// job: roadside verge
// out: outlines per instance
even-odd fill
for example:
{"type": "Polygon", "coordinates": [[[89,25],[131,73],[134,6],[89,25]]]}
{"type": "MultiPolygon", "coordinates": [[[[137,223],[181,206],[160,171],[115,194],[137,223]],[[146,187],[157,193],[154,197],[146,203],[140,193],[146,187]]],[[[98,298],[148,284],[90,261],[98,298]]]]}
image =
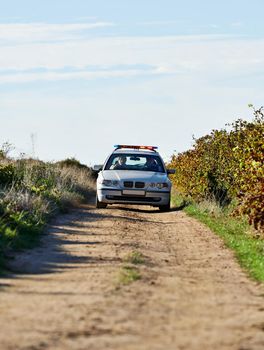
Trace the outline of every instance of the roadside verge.
{"type": "Polygon", "coordinates": [[[242,268],[246,270],[250,277],[260,282],[264,282],[264,239],[248,224],[246,220],[231,217],[213,203],[209,202],[203,202],[199,204],[192,202],[188,202],[178,194],[174,194],[172,197],[172,205],[175,207],[183,207],[183,210],[190,216],[195,218],[210,228],[215,233],[222,238],[226,246],[234,251],[236,257],[242,268]]]}

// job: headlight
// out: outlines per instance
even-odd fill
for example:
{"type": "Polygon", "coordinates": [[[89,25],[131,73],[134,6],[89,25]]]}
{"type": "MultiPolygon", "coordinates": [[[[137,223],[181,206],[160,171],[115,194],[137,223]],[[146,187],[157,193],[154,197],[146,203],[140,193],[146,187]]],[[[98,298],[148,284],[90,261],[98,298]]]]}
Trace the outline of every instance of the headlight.
{"type": "Polygon", "coordinates": [[[156,187],[160,189],[164,188],[168,188],[168,183],[158,183],[157,182],[156,187]]]}
{"type": "Polygon", "coordinates": [[[119,185],[119,182],[116,180],[108,180],[102,179],[104,180],[100,180],[99,183],[105,186],[110,187],[115,187],[119,185]]]}
{"type": "Polygon", "coordinates": [[[167,188],[169,187],[168,183],[150,183],[150,187],[155,188],[155,187],[159,189],[167,188]]]}

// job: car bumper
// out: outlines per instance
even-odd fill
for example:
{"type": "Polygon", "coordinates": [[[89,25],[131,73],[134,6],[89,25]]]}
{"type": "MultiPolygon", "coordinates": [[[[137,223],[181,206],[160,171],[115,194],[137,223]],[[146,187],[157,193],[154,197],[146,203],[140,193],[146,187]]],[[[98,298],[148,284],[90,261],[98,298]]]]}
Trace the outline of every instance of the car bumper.
{"type": "Polygon", "coordinates": [[[97,194],[99,201],[104,203],[111,204],[133,204],[158,206],[167,205],[170,200],[170,191],[156,191],[134,190],[129,190],[123,189],[125,190],[105,189],[98,189],[97,194]]]}

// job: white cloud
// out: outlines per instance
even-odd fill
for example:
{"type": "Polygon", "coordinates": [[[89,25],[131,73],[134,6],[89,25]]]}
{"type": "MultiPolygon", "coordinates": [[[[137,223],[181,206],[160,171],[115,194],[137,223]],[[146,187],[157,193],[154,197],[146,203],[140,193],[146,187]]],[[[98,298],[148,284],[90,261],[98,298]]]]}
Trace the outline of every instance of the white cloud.
{"type": "Polygon", "coordinates": [[[67,72],[46,72],[32,73],[28,72],[11,74],[6,74],[0,75],[0,84],[11,83],[23,83],[41,81],[55,81],[78,80],[91,80],[101,78],[101,79],[112,78],[126,78],[136,76],[140,76],[145,75],[145,76],[171,73],[173,72],[165,67],[158,67],[156,68],[147,70],[147,71],[140,69],[133,69],[105,70],[89,71],[67,72]]]}
{"type": "Polygon", "coordinates": [[[173,74],[177,73],[190,74],[218,75],[227,74],[248,74],[264,69],[264,39],[251,40],[221,35],[193,35],[145,37],[112,37],[82,38],[82,32],[94,28],[111,26],[113,23],[103,22],[95,22],[93,23],[56,24],[0,24],[0,39],[6,39],[5,43],[0,44],[0,78],[2,83],[53,80],[88,79],[115,77],[126,77],[134,75],[165,74],[173,74]],[[82,72],[54,72],[54,70],[62,70],[69,67],[82,72]],[[91,66],[99,67],[97,72],[89,72],[91,66]],[[46,69],[43,73],[29,72],[37,69],[46,69]],[[116,69],[117,66],[130,67],[132,69],[116,69]],[[58,38],[66,40],[57,42],[58,38]],[[137,66],[144,66],[138,70],[137,66]],[[148,71],[151,66],[153,71],[148,71]],[[14,42],[20,38],[19,42],[14,42]]]}
{"type": "Polygon", "coordinates": [[[119,65],[144,65],[158,67],[162,70],[187,73],[192,72],[240,72],[263,68],[264,62],[264,40],[260,39],[251,41],[240,39],[206,35],[207,36],[182,36],[160,37],[109,37],[81,40],[73,40],[57,43],[35,43],[20,45],[0,45],[0,63],[1,71],[10,70],[26,70],[42,68],[49,70],[71,67],[83,70],[90,66],[108,67],[112,70],[119,65]]]}
{"type": "Polygon", "coordinates": [[[10,43],[15,42],[19,42],[19,44],[27,42],[52,41],[57,41],[61,40],[72,39],[77,36],[77,33],[97,28],[109,27],[115,24],[108,22],[94,22],[92,23],[78,23],[58,24],[36,23],[27,23],[29,24],[18,23],[0,24],[0,40],[10,43]]]}

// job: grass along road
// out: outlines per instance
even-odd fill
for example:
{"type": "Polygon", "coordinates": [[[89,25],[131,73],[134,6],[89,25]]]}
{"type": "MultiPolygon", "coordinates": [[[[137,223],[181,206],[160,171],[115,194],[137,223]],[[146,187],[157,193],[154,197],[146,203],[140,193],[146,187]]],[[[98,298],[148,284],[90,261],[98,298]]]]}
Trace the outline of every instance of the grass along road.
{"type": "Polygon", "coordinates": [[[163,349],[240,350],[244,349],[259,350],[264,348],[264,287],[248,279],[235,260],[232,252],[225,248],[224,243],[207,228],[180,210],[164,213],[144,207],[115,207],[99,211],[90,206],[84,206],[70,214],[59,217],[49,228],[47,234],[43,235],[41,247],[19,255],[10,264],[14,274],[0,280],[0,339],[1,349],[56,349],[123,349],[163,349]]]}

